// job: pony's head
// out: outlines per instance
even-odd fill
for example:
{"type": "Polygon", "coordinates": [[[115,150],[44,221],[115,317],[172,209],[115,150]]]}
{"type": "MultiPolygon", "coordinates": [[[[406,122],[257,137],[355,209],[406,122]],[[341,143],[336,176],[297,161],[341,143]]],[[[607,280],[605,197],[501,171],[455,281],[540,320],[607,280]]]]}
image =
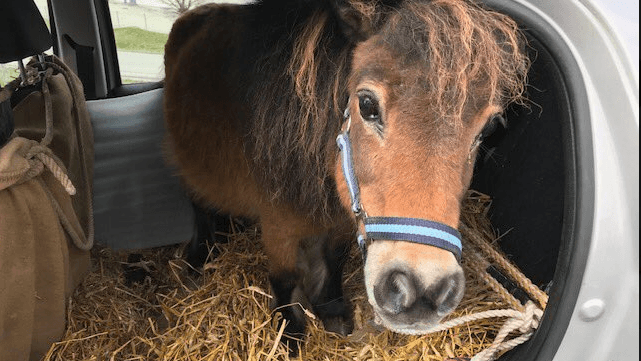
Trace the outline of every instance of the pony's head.
{"type": "MultiPolygon", "coordinates": [[[[365,280],[368,298],[382,324],[393,331],[404,333],[423,333],[456,308],[463,295],[465,281],[455,243],[462,199],[471,180],[477,148],[482,138],[495,126],[507,104],[521,98],[529,62],[524,53],[524,41],[514,21],[503,15],[461,0],[405,1],[395,5],[377,1],[347,0],[335,2],[335,10],[341,19],[344,33],[356,41],[348,87],[349,99],[342,135],[347,134],[353,177],[357,181],[362,211],[356,215],[361,234],[371,235],[366,223],[375,217],[394,217],[401,220],[401,234],[406,225],[423,222],[432,225],[419,229],[409,236],[394,234],[396,228],[386,226],[375,240],[368,240],[366,246],[365,280]],[[434,243],[422,244],[411,237],[442,239],[434,243]]],[[[354,206],[353,183],[340,160],[336,165],[335,176],[342,203],[351,210],[354,206]]]]}

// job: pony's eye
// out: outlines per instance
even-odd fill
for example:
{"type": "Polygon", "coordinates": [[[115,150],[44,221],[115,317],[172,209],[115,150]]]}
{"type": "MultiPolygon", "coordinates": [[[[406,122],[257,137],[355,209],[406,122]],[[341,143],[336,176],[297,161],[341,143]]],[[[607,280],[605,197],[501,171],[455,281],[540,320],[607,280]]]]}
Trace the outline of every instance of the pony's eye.
{"type": "Polygon", "coordinates": [[[482,130],[479,135],[479,138],[482,139],[486,138],[495,132],[499,126],[501,126],[506,127],[507,125],[505,120],[502,116],[501,114],[495,114],[488,122],[482,130]]]}
{"type": "Polygon", "coordinates": [[[359,95],[359,108],[362,119],[366,121],[381,123],[381,116],[378,102],[374,95],[368,92],[365,92],[359,95]]]}

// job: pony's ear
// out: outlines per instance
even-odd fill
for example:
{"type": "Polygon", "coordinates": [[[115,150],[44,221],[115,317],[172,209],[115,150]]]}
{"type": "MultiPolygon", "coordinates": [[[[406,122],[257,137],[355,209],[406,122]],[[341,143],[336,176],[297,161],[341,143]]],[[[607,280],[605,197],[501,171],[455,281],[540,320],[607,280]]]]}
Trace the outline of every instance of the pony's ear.
{"type": "Polygon", "coordinates": [[[363,40],[371,36],[384,20],[391,7],[396,7],[404,0],[332,0],[331,2],[335,12],[339,19],[343,33],[349,39],[355,42],[363,40]]]}

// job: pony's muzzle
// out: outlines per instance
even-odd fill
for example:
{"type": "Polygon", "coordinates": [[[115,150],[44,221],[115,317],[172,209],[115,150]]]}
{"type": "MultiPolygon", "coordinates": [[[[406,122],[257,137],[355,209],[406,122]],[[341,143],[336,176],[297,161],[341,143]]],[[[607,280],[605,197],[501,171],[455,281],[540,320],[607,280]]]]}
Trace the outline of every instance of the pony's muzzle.
{"type": "Polygon", "coordinates": [[[374,285],[374,295],[377,306],[390,317],[401,321],[405,320],[411,323],[440,318],[450,313],[458,304],[462,297],[465,282],[462,270],[458,269],[453,273],[445,275],[433,284],[429,286],[423,285],[419,278],[407,270],[396,269],[383,274],[374,285]]]}
{"type": "Polygon", "coordinates": [[[397,333],[418,335],[427,333],[456,308],[463,297],[465,289],[465,279],[462,267],[453,253],[437,247],[400,241],[374,241],[368,245],[368,254],[364,267],[365,283],[369,302],[373,306],[376,322],[397,333]]]}

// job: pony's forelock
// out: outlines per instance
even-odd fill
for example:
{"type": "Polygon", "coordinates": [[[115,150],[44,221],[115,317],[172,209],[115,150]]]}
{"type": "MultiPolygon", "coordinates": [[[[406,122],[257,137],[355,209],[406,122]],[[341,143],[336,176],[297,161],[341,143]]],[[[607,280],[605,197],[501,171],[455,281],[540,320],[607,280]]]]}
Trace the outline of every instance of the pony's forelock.
{"type": "Polygon", "coordinates": [[[503,14],[486,9],[470,1],[452,0],[435,0],[431,1],[406,1],[398,11],[391,15],[388,23],[381,32],[386,42],[405,59],[407,67],[417,66],[426,68],[417,79],[427,91],[427,101],[430,105],[430,110],[440,118],[455,121],[463,119],[467,105],[490,104],[505,107],[508,103],[524,101],[524,89],[530,62],[524,51],[526,42],[515,21],[503,14]]]}

